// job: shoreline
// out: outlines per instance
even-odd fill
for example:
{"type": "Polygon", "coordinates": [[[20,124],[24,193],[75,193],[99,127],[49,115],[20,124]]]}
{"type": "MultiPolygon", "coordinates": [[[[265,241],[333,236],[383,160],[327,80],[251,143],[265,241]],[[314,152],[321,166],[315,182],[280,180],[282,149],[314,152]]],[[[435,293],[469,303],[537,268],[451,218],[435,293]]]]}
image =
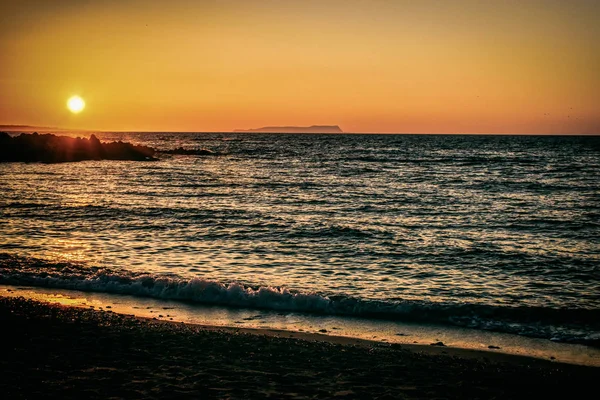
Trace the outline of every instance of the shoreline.
{"type": "Polygon", "coordinates": [[[326,316],[298,313],[204,305],[177,301],[133,296],[125,294],[112,294],[52,288],[0,285],[0,296],[21,297],[35,301],[55,303],[99,310],[110,310],[115,313],[166,321],[224,329],[256,331],[268,333],[304,338],[313,335],[318,339],[349,343],[360,341],[384,345],[398,345],[417,348],[427,352],[444,351],[449,352],[479,353],[487,357],[519,356],[577,365],[600,367],[600,349],[578,344],[571,344],[504,333],[448,326],[418,324],[396,321],[373,320],[330,315],[326,316]],[[440,343],[444,345],[432,346],[440,343]]]}
{"type": "MultiPolygon", "coordinates": [[[[403,350],[418,354],[435,356],[454,357],[497,363],[526,364],[533,367],[552,368],[557,365],[563,365],[567,367],[579,367],[600,368],[544,359],[532,356],[509,354],[505,353],[446,346],[432,344],[388,343],[375,340],[306,332],[300,332],[266,328],[251,328],[207,325],[199,324],[190,324],[182,323],[205,331],[222,332],[228,334],[242,334],[296,340],[319,343],[320,342],[333,345],[352,346],[369,349],[375,348],[382,349],[394,349],[403,350]]],[[[145,321],[158,324],[179,324],[176,322],[163,320],[147,317],[134,317],[145,321]]]]}
{"type": "Polygon", "coordinates": [[[526,357],[443,347],[392,344],[309,333],[193,325],[118,314],[109,310],[103,311],[39,302],[22,298],[0,296],[0,321],[8,338],[2,342],[0,389],[11,398],[26,398],[42,395],[46,398],[70,398],[84,395],[90,398],[154,398],[159,397],[204,398],[330,398],[334,397],[403,398],[515,398],[526,396],[557,398],[566,396],[575,397],[595,388],[599,370],[594,367],[579,366],[526,357]]]}

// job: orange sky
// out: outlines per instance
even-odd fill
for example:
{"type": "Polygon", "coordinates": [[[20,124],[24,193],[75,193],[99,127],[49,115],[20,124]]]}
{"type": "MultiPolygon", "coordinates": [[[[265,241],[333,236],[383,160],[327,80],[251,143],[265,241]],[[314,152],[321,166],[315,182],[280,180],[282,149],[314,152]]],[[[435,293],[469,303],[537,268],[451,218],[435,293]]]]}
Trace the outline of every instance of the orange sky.
{"type": "Polygon", "coordinates": [[[454,0],[387,1],[185,0],[20,0],[0,2],[0,124],[22,124],[96,130],[166,131],[227,131],[271,125],[339,124],[345,132],[482,133],[600,133],[600,2],[596,0],[495,1],[454,0]],[[88,105],[82,113],[73,116],[65,107],[66,99],[75,94],[82,96],[88,105]]]}

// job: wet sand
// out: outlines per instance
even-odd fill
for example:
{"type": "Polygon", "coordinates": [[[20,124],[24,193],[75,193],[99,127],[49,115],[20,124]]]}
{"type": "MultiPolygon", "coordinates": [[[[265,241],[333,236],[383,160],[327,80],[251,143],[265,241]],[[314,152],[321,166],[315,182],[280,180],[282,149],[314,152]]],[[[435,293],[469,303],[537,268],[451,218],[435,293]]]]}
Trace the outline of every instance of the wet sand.
{"type": "Polygon", "coordinates": [[[530,358],[431,346],[392,345],[331,336],[279,331],[208,327],[126,316],[110,312],[47,304],[21,298],[0,297],[0,321],[4,338],[0,347],[0,391],[4,398],[256,398],[490,398],[584,398],[586,393],[595,393],[600,368],[570,365],[530,358]]]}

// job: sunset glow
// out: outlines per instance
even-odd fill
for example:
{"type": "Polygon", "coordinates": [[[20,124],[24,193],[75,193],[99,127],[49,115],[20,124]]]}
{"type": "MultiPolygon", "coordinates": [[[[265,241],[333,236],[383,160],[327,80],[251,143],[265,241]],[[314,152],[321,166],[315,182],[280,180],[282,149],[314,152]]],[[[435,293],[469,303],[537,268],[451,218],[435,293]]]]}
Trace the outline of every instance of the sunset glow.
{"type": "Polygon", "coordinates": [[[0,71],[0,123],[106,130],[175,131],[219,131],[275,125],[338,124],[345,132],[484,133],[599,133],[600,129],[600,54],[596,49],[600,38],[599,1],[434,1],[286,1],[189,1],[130,0],[105,2],[27,0],[0,4],[0,15],[6,16],[0,26],[0,51],[3,56],[0,71]],[[74,119],[71,111],[63,109],[64,99],[75,92],[83,95],[91,108],[74,119]]]}

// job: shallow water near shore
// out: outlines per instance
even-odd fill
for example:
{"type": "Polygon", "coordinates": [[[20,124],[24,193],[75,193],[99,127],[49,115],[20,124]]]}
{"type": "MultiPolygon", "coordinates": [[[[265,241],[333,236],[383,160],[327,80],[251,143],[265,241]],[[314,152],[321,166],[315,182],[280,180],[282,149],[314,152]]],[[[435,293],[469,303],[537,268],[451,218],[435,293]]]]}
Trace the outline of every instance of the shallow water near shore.
{"type": "Polygon", "coordinates": [[[301,332],[320,335],[324,340],[331,336],[368,340],[385,344],[423,345],[425,350],[434,343],[442,342],[446,347],[532,357],[560,362],[589,366],[600,367],[600,349],[582,345],[558,343],[547,340],[529,338],[515,335],[437,325],[428,325],[332,316],[318,316],[302,313],[281,313],[239,308],[229,308],[214,306],[205,306],[177,301],[166,301],[123,295],[83,292],[71,290],[55,290],[44,288],[0,285],[0,296],[19,297],[69,306],[93,309],[167,321],[218,327],[241,328],[264,330],[279,330],[289,332],[301,332]]]}

